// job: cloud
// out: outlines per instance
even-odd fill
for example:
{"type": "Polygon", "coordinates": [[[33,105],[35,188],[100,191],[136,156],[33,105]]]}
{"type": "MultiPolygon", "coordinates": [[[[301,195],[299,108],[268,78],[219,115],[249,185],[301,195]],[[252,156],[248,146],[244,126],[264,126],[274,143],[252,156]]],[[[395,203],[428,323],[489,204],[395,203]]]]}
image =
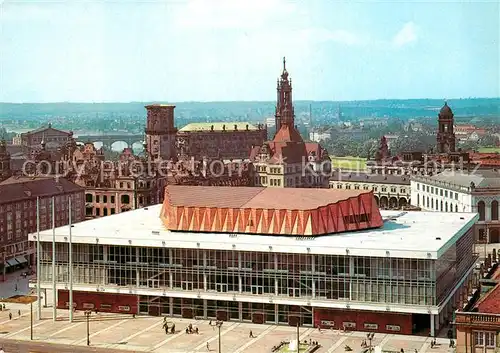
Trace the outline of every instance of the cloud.
{"type": "Polygon", "coordinates": [[[415,42],[418,38],[417,29],[416,25],[412,22],[407,22],[402,28],[393,38],[392,40],[392,44],[397,47],[401,47],[413,42],[415,42]]]}

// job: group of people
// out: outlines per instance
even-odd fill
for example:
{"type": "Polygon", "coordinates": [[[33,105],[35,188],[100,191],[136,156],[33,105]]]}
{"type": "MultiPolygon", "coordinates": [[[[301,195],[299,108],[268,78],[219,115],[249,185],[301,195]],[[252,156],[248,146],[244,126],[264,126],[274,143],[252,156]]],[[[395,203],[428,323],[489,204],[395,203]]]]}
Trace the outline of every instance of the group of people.
{"type": "Polygon", "coordinates": [[[199,334],[199,331],[198,327],[194,326],[191,324],[189,324],[186,328],[185,330],[186,334],[199,334]]]}
{"type": "Polygon", "coordinates": [[[170,327],[168,326],[167,317],[164,317],[163,325],[164,331],[165,329],[165,334],[170,334],[168,333],[175,334],[176,330],[175,329],[175,324],[171,324],[173,325],[170,327]]]}

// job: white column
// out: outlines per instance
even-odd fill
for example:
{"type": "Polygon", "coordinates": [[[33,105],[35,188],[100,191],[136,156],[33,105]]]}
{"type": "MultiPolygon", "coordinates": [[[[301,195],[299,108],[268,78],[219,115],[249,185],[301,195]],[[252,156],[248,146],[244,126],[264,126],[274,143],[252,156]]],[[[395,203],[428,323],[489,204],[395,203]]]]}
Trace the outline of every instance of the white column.
{"type": "Polygon", "coordinates": [[[204,287],[204,291],[207,291],[208,289],[207,273],[206,275],[207,268],[207,257],[206,250],[203,250],[203,263],[204,271],[203,275],[204,287]]]}
{"type": "Polygon", "coordinates": [[[69,322],[73,322],[73,271],[72,248],[72,212],[71,195],[68,195],[68,207],[69,235],[69,249],[68,247],[69,255],[69,322]]]}
{"type": "MultiPolygon", "coordinates": [[[[37,268],[36,272],[37,276],[37,291],[38,307],[37,311],[38,315],[38,320],[41,320],[42,316],[41,293],[41,265],[40,261],[41,257],[41,253],[40,230],[40,200],[37,196],[36,206],[37,238],[37,247],[36,262],[37,268]]],[[[46,294],[45,297],[44,295],[46,302],[46,294]]],[[[4,269],[5,272],[5,266],[4,269]]]]}
{"type": "Polygon", "coordinates": [[[311,261],[312,277],[312,297],[315,298],[316,296],[316,281],[314,276],[315,274],[315,255],[311,255],[311,261]]]}
{"type": "MultiPolygon", "coordinates": [[[[354,261],[354,257],[349,255],[349,274],[351,278],[353,278],[355,270],[354,261]]],[[[352,300],[352,280],[350,280],[349,283],[349,299],[352,300]]]]}
{"type": "MultiPolygon", "coordinates": [[[[139,287],[140,285],[140,271],[138,267],[136,269],[136,287],[139,287]]],[[[140,261],[140,249],[138,246],[136,249],[136,263],[138,264],[140,261]]]]}
{"type": "MultiPolygon", "coordinates": [[[[276,252],[274,255],[274,267],[275,271],[279,270],[278,269],[278,258],[276,252]]],[[[278,280],[279,279],[275,278],[275,295],[278,296],[279,292],[279,285],[278,280]]],[[[278,272],[274,272],[276,273],[278,272]]]]}
{"type": "MultiPolygon", "coordinates": [[[[172,290],[173,286],[173,278],[172,269],[173,268],[169,267],[169,286],[172,290]]],[[[173,254],[172,249],[169,249],[169,265],[172,265],[173,263],[173,254]]],[[[173,309],[172,307],[173,299],[171,298],[171,317],[172,315],[173,309]]]]}
{"type": "Polygon", "coordinates": [[[56,244],[55,239],[56,235],[55,228],[55,197],[52,197],[52,231],[53,235],[52,244],[52,275],[53,297],[53,321],[56,321],[57,317],[57,300],[56,277],[56,244]]]}
{"type": "Polygon", "coordinates": [[[433,337],[435,336],[435,316],[434,314],[430,314],[430,336],[433,337]]]}
{"type": "Polygon", "coordinates": [[[242,281],[241,272],[242,264],[241,253],[242,252],[238,251],[238,277],[239,289],[239,293],[242,293],[242,286],[243,288],[242,281]]]}

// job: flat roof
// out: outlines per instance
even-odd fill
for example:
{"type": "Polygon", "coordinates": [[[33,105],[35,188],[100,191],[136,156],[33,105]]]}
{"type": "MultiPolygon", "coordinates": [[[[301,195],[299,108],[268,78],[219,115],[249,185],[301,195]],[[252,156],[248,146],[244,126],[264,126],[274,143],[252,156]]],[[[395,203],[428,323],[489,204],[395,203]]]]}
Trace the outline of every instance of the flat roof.
{"type": "MultiPolygon", "coordinates": [[[[392,257],[437,259],[463,235],[469,230],[478,219],[478,215],[474,213],[449,213],[410,211],[406,212],[396,211],[380,211],[385,221],[382,228],[313,237],[293,237],[241,234],[167,231],[159,217],[162,204],[81,222],[72,226],[72,241],[76,243],[114,245],[182,248],[219,249],[228,250],[323,254],[384,257],[392,257]]],[[[56,242],[69,242],[69,226],[55,228],[56,242]]],[[[51,242],[53,237],[51,229],[40,232],[40,241],[51,242]]],[[[30,241],[36,240],[36,233],[28,235],[30,241]]]]}
{"type": "Polygon", "coordinates": [[[229,208],[272,209],[301,210],[311,210],[371,192],[364,190],[350,190],[307,188],[277,188],[253,187],[198,186],[168,185],[165,194],[171,206],[198,207],[229,208]]]}

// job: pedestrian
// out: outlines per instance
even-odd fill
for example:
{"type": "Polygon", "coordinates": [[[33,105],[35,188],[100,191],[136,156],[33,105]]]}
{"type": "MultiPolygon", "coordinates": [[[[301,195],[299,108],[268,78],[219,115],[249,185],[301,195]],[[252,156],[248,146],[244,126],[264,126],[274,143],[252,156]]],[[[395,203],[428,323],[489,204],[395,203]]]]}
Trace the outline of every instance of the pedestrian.
{"type": "Polygon", "coordinates": [[[21,312],[22,311],[18,310],[18,316],[21,316],[21,312]]]}
{"type": "Polygon", "coordinates": [[[206,345],[207,351],[210,351],[209,342],[207,342],[206,345]]]}
{"type": "Polygon", "coordinates": [[[254,338],[252,330],[250,330],[249,334],[249,338],[254,338]]]}
{"type": "Polygon", "coordinates": [[[18,287],[16,283],[15,286],[15,291],[18,291],[18,287]]]}
{"type": "Polygon", "coordinates": [[[12,313],[9,313],[9,320],[12,320],[12,313]]]}

